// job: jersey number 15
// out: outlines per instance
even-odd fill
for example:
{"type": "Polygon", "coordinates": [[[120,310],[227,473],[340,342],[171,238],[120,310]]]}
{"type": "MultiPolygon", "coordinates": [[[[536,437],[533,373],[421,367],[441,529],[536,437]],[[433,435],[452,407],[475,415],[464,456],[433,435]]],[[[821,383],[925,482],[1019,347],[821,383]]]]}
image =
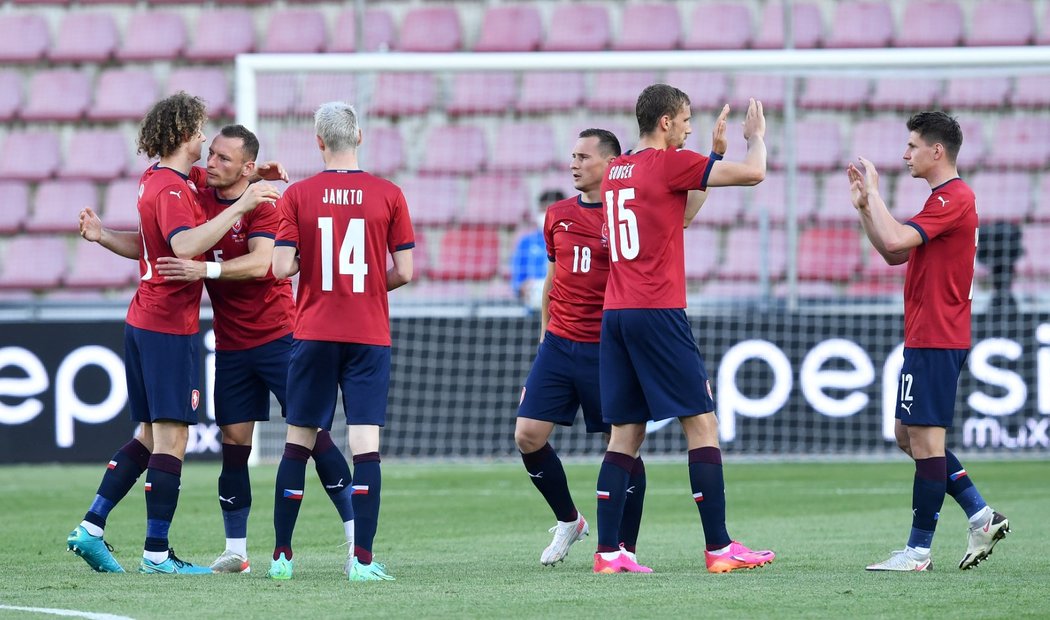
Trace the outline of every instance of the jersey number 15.
{"type": "Polygon", "coordinates": [[[635,197],[635,188],[622,188],[618,191],[612,190],[605,192],[605,203],[609,235],[610,258],[612,262],[618,262],[621,257],[626,260],[633,260],[638,256],[640,243],[638,231],[637,217],[633,211],[626,206],[626,202],[635,197]]]}
{"type": "MultiPolygon", "coordinates": [[[[346,230],[339,246],[338,259],[336,263],[338,274],[352,276],[352,293],[363,293],[365,289],[365,280],[368,273],[365,250],[365,220],[361,218],[353,218],[348,221],[346,230]]],[[[322,291],[333,291],[333,259],[335,240],[332,217],[319,217],[317,222],[321,235],[321,253],[322,291]]]]}

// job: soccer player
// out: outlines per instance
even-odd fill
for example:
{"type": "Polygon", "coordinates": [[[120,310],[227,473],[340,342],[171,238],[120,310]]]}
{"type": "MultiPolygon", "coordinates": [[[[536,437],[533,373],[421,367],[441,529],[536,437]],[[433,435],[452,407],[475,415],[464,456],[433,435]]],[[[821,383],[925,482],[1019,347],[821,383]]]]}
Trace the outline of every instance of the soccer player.
{"type": "Polygon", "coordinates": [[[140,282],[127,314],[125,336],[125,363],[132,419],[142,423],[140,434],[120,449],[111,460],[92,505],[81,524],[67,537],[67,546],[98,572],[124,572],[102,538],[107,516],[145,469],[147,521],[145,547],[139,569],[143,573],[188,574],[210,573],[211,569],[180,560],[168,546],[168,532],[176,509],[189,425],[196,423],[200,399],[199,382],[198,316],[201,291],[201,282],[182,282],[163,278],[157,271],[157,260],[164,256],[197,257],[214,244],[237,220],[263,202],[276,200],[279,195],[274,188],[263,185],[216,218],[206,221],[196,194],[204,178],[194,172],[193,163],[199,159],[204,141],[205,106],[200,99],[180,92],[154,104],[141,125],[138,141],[139,151],[160,160],[142,174],[138,201],[140,282]]]}
{"type": "Polygon", "coordinates": [[[637,149],[613,160],[601,184],[609,243],[610,272],[605,295],[600,347],[600,382],[603,419],[612,425],[610,441],[597,481],[598,546],[593,569],[596,573],[649,572],[619,548],[618,534],[635,457],[644,439],[646,421],[679,418],[687,439],[690,483],[706,537],[705,563],[711,573],[758,567],[774,560],[773,551],[753,551],[730,538],[725,525],[725,493],[713,398],[704,365],[685,313],[683,226],[695,212],[687,206],[687,192],[716,186],[753,185],[763,181],[766,169],[765,122],[761,103],[751,99],[742,129],[749,148],[742,162],[727,162],[714,155],[706,157],[682,148],[691,130],[690,100],[684,91],[660,83],[643,89],[635,105],[640,135],[637,149]]]}
{"type": "Polygon", "coordinates": [[[971,305],[978,223],[974,192],[958,175],[956,160],[964,138],[957,120],[940,111],[919,113],[907,120],[908,140],[903,158],[912,177],[924,179],[932,190],[920,213],[903,224],[892,217],[879,191],[877,170],[870,161],[859,157],[863,172],[850,162],[847,169],[852,201],[869,241],[890,266],[907,262],[904,288],[905,320],[904,362],[898,387],[895,434],[899,447],[915,461],[912,501],[912,529],[904,550],[894,552],[887,560],[867,566],[872,571],[931,571],[931,545],[944,497],[947,491],[965,511],[970,523],[967,550],[958,567],[969,570],[991,554],[994,546],[1010,531],[1008,519],[987,505],[956,456],[946,448],[946,429],[952,426],[959,375],[971,345],[971,305]]]}
{"type": "Polygon", "coordinates": [[[337,388],[341,388],[348,427],[348,441],[354,463],[352,495],[355,524],[347,533],[354,536],[345,566],[350,581],[392,580],[381,563],[372,560],[372,546],[378,519],[381,480],[379,445],[380,429],[385,423],[391,360],[388,293],[412,280],[414,235],[404,195],[396,185],[359,169],[357,153],[362,137],[355,108],[339,101],[323,104],[315,113],[316,138],[326,170],[289,187],[278,204],[281,218],[273,258],[273,275],[282,278],[300,274],[287,393],[287,439],[276,477],[274,519],[276,544],[268,577],[287,580],[293,577],[292,537],[303,494],[305,466],[315,444],[318,428],[330,429],[335,409],[337,388]],[[393,267],[386,269],[388,255],[392,257],[393,267]]]}

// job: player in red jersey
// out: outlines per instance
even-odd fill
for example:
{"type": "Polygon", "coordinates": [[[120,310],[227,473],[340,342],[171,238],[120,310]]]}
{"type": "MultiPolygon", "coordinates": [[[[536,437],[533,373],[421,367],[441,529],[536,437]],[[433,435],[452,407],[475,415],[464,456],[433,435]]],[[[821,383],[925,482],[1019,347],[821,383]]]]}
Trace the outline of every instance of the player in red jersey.
{"type": "Polygon", "coordinates": [[[619,549],[617,536],[634,458],[644,440],[646,421],[679,417],[689,448],[689,471],[694,501],[699,509],[707,544],[705,555],[708,570],[716,573],[770,563],[775,555],[769,551],[752,551],[731,539],[726,531],[724,485],[713,398],[705,368],[685,314],[683,227],[696,212],[687,206],[687,192],[712,186],[753,185],[763,181],[766,166],[765,123],[761,103],[751,99],[742,129],[749,148],[742,162],[723,162],[716,154],[709,158],[682,148],[691,130],[690,100],[684,91],[659,83],[642,91],[636,105],[640,136],[637,148],[611,162],[601,186],[609,241],[610,273],[605,295],[600,348],[601,401],[604,420],[612,425],[610,443],[597,480],[599,542],[593,571],[600,573],[637,572],[633,560],[619,549]]]}
{"type": "Polygon", "coordinates": [[[968,570],[990,555],[995,544],[1009,532],[1009,520],[986,504],[956,456],[946,448],[946,429],[952,425],[959,375],[971,345],[971,301],[978,231],[978,218],[974,193],[958,174],[956,160],[964,138],[957,120],[942,112],[921,112],[907,121],[908,141],[903,157],[912,177],[924,179],[932,190],[920,213],[903,224],[893,218],[879,192],[877,171],[871,162],[860,157],[864,172],[851,163],[847,169],[852,201],[868,239],[889,265],[908,263],[905,278],[905,348],[898,393],[895,433],[899,447],[916,462],[912,501],[912,528],[905,550],[894,552],[889,559],[866,567],[876,571],[923,571],[932,569],[930,548],[945,494],[950,493],[967,514],[970,523],[967,550],[958,567],[968,570]]]}
{"type": "Polygon", "coordinates": [[[323,104],[315,114],[316,137],[326,170],[291,186],[278,203],[281,219],[273,257],[273,272],[278,278],[300,274],[292,353],[288,376],[287,440],[276,478],[274,519],[276,544],[269,576],[275,579],[291,579],[293,572],[291,540],[302,497],[306,464],[316,440],[318,428],[331,429],[338,387],[342,389],[344,410],[347,418],[349,448],[353,454],[354,544],[350,545],[345,569],[351,581],[391,580],[383,565],[372,560],[372,545],[378,521],[381,480],[379,446],[380,429],[385,423],[390,367],[390,337],[388,293],[412,280],[414,236],[408,209],[400,187],[360,169],[356,153],[362,137],[354,107],[340,101],[323,104]],[[387,258],[392,256],[393,266],[387,270],[387,258]]]}
{"type": "MultiPolygon", "coordinates": [[[[144,120],[139,135],[139,151],[161,160],[142,175],[138,204],[140,228],[135,240],[126,235],[113,242],[116,252],[139,258],[141,281],[129,308],[125,338],[125,362],[132,418],[143,423],[138,436],[114,454],[91,508],[82,522],[67,538],[67,547],[83,557],[93,569],[105,572],[123,572],[102,537],[107,514],[146,470],[147,533],[140,572],[200,574],[211,570],[179,560],[168,546],[168,530],[176,508],[189,425],[196,423],[200,400],[199,381],[198,318],[201,283],[171,280],[157,273],[157,260],[163,256],[196,257],[217,241],[239,216],[248,212],[263,200],[276,200],[277,191],[260,187],[258,201],[247,201],[207,222],[196,195],[204,177],[192,167],[200,157],[204,140],[205,104],[199,99],[180,92],[154,105],[144,120]],[[134,241],[134,250],[125,246],[128,240],[134,241]]],[[[84,227],[93,214],[81,213],[81,233],[88,238],[93,233],[84,227]]]]}

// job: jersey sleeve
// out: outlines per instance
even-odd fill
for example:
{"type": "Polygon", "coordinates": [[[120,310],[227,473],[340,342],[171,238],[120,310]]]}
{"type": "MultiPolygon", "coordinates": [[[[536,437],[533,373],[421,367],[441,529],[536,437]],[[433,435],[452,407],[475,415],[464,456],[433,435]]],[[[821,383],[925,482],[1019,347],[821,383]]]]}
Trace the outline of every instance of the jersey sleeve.
{"type": "Polygon", "coordinates": [[[247,225],[247,235],[249,239],[255,237],[263,237],[274,239],[277,233],[280,221],[279,211],[275,204],[264,203],[257,206],[254,210],[249,213],[247,225]]]}
{"type": "Polygon", "coordinates": [[[543,228],[543,237],[546,248],[547,260],[553,263],[556,259],[555,247],[553,237],[553,227],[554,223],[550,208],[545,213],[543,228]]]}
{"type": "Polygon", "coordinates": [[[190,189],[184,184],[172,184],[162,188],[157,197],[156,204],[157,221],[158,227],[170,247],[171,240],[177,233],[193,228],[198,225],[198,215],[199,209],[192,197],[190,189]]]}
{"type": "Polygon", "coordinates": [[[947,205],[942,203],[937,196],[948,197],[945,192],[934,192],[927,200],[921,212],[905,223],[911,226],[917,230],[925,243],[954,228],[965,211],[959,208],[946,208],[947,205]]]}
{"type": "Polygon", "coordinates": [[[706,190],[708,177],[713,163],[708,157],[685,149],[667,149],[664,156],[664,167],[668,188],[673,191],[706,190]]]}
{"type": "MultiPolygon", "coordinates": [[[[279,216],[279,220],[275,242],[275,246],[282,246],[299,247],[298,211],[295,198],[296,192],[294,187],[289,189],[276,201],[276,210],[279,216]]],[[[264,204],[256,208],[264,208],[264,204]]]]}
{"type": "Polygon", "coordinates": [[[388,248],[391,253],[404,250],[411,249],[415,246],[414,239],[414,233],[408,208],[403,192],[397,188],[393,205],[391,223],[388,234],[388,248]]]}
{"type": "Polygon", "coordinates": [[[190,181],[199,189],[204,189],[207,185],[207,172],[206,168],[198,166],[192,166],[190,172],[190,181]]]}

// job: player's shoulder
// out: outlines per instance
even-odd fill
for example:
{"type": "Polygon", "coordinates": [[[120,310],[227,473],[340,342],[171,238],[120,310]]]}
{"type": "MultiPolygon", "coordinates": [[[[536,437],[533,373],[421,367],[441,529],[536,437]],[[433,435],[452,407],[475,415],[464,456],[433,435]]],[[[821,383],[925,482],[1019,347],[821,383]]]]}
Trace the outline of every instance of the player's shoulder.
{"type": "Polygon", "coordinates": [[[575,195],[558,201],[551,204],[547,207],[547,211],[553,213],[563,213],[577,208],[579,203],[579,195],[575,195]]]}
{"type": "Polygon", "coordinates": [[[973,204],[975,200],[975,195],[972,189],[963,179],[957,177],[931,189],[931,194],[927,200],[927,205],[940,206],[946,206],[953,203],[957,205],[973,204]]]}

